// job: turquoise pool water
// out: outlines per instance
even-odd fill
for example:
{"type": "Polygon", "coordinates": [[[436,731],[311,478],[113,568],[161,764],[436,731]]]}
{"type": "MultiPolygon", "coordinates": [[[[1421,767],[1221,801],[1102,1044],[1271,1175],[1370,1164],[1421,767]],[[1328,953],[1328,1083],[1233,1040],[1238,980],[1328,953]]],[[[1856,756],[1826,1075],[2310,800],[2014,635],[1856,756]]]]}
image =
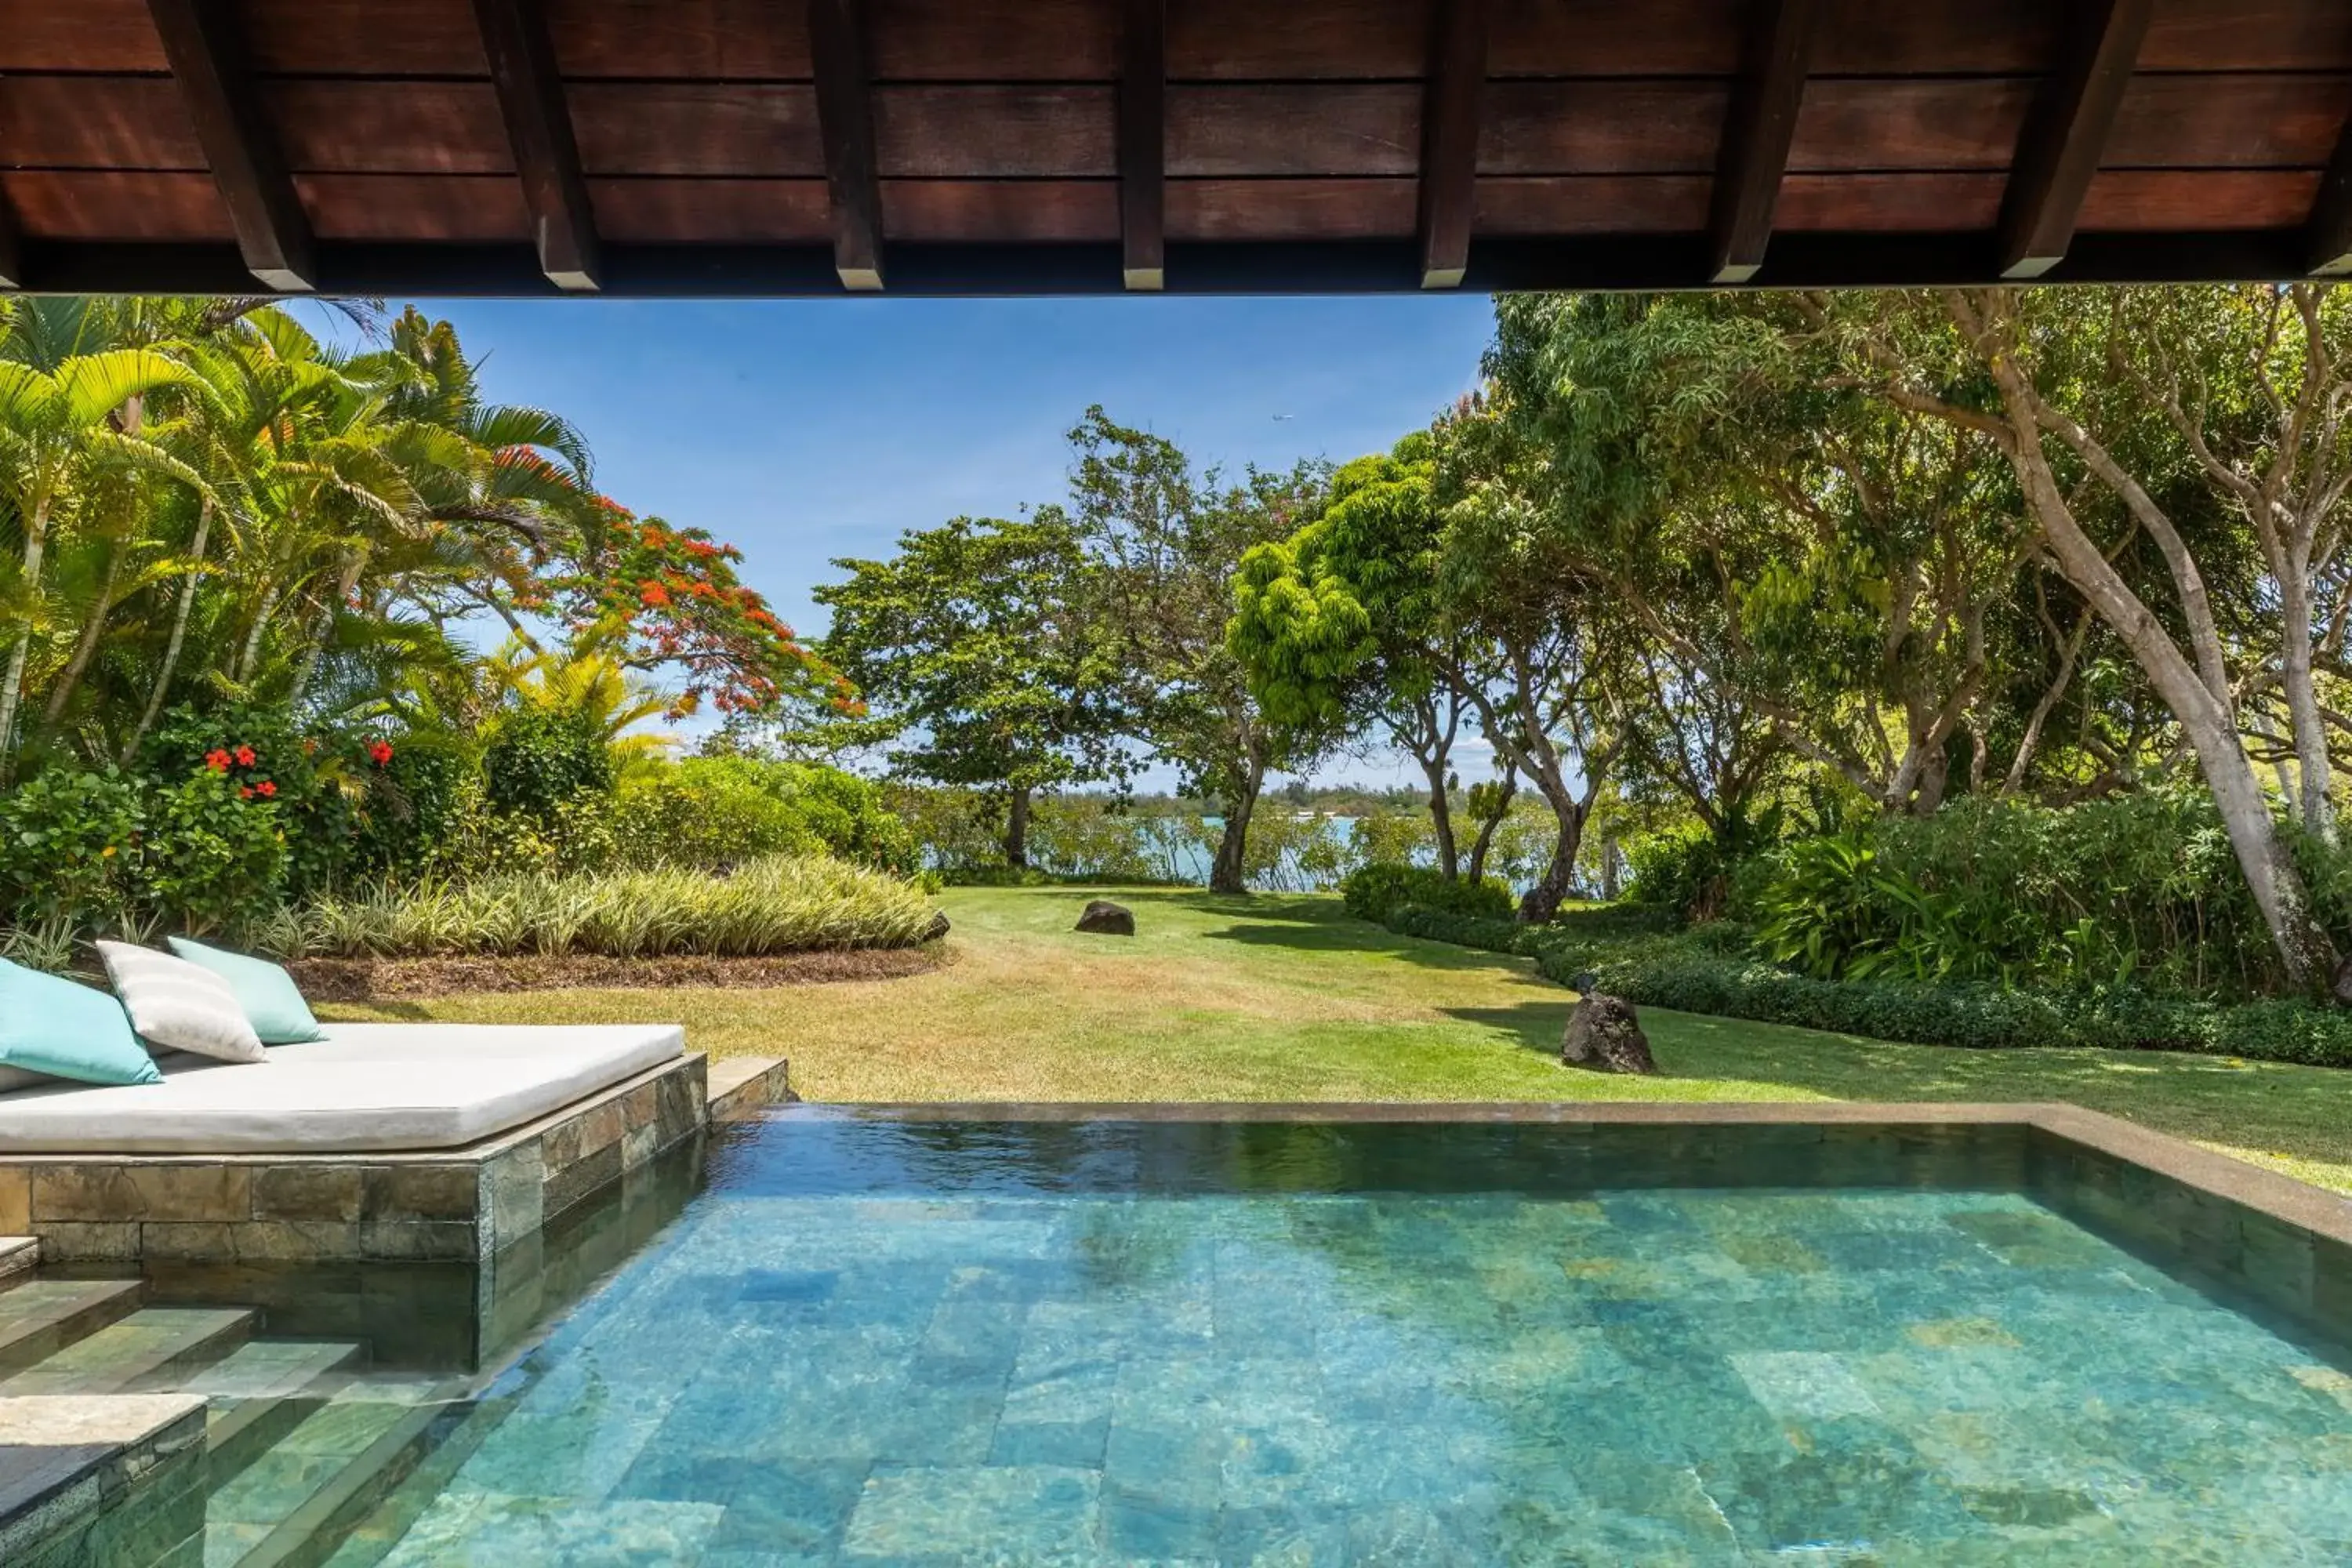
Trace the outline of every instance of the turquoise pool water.
{"type": "Polygon", "coordinates": [[[712,1568],[848,1563],[2318,1563],[2352,1562],[2352,1383],[2333,1353],[2273,1331],[2011,1191],[1563,1188],[1547,1177],[1543,1129],[979,1125],[806,1117],[772,1122],[714,1156],[711,1185],[677,1224],[492,1389],[466,1439],[395,1500],[394,1564],[698,1563],[712,1568]]]}

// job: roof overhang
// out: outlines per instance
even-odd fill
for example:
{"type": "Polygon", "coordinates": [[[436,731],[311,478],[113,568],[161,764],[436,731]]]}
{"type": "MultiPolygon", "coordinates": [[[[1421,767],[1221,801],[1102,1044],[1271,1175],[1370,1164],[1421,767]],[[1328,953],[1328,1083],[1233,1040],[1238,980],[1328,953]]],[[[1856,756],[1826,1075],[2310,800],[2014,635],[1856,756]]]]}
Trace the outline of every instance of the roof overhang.
{"type": "Polygon", "coordinates": [[[0,278],[29,290],[234,293],[738,295],[1309,291],[2285,279],[2352,268],[2352,6],[2342,0],[0,0],[0,278]]]}

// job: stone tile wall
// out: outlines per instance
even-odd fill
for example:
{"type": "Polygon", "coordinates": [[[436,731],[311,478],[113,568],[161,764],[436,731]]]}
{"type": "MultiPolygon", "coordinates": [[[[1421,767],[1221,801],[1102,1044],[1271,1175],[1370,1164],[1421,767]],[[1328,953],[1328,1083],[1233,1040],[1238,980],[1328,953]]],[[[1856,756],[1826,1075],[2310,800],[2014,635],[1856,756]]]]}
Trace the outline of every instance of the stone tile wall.
{"type": "Polygon", "coordinates": [[[186,1262],[251,1265],[346,1261],[478,1262],[533,1233],[589,1194],[703,1130],[707,1062],[698,1053],[642,1074],[579,1106],[480,1144],[443,1153],[202,1156],[21,1156],[0,1164],[0,1235],[35,1235],[48,1262],[140,1265],[186,1262]]]}

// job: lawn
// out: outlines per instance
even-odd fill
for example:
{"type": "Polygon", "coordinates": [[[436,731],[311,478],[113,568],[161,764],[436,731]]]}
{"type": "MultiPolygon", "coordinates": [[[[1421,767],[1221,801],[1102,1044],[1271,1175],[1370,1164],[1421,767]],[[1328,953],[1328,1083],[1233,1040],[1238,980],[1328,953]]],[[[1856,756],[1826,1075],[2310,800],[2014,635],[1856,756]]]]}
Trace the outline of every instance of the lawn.
{"type": "Polygon", "coordinates": [[[1344,916],[1334,899],[1134,889],[1116,894],[1136,910],[1140,933],[1133,941],[1071,932],[1086,890],[967,889],[941,895],[955,927],[950,964],[911,977],[756,989],[550,991],[321,1008],[330,1016],[520,1022],[664,1019],[684,1022],[691,1046],[716,1055],[758,1052],[789,1055],[796,1090],[809,1100],[2063,1100],[2114,1113],[2339,1190],[2352,1191],[2352,1072],[2202,1057],[2088,1051],[1978,1052],[1895,1044],[1768,1025],[1645,1009],[1643,1018],[1663,1076],[1627,1079],[1560,1068],[1556,1049],[1571,995],[1538,977],[1526,961],[1403,938],[1344,916]]]}

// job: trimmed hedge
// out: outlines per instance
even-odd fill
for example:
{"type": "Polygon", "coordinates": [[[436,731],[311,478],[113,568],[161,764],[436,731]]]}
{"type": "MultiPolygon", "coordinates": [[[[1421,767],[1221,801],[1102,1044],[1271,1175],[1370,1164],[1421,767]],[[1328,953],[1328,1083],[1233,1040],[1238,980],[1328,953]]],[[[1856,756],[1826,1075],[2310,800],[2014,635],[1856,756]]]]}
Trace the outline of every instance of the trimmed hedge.
{"type": "Polygon", "coordinates": [[[1911,1043],[1978,1048],[2076,1047],[2184,1051],[2331,1067],[2352,1067],[2352,1012],[2280,998],[2234,1005],[2158,997],[2125,986],[2059,994],[2030,992],[1975,982],[1943,984],[1815,980],[1742,954],[1737,928],[1703,928],[1685,934],[1646,935],[1578,922],[1576,914],[1542,928],[1406,906],[1380,923],[1401,934],[1530,957],[1551,980],[1622,996],[1639,1005],[1911,1043]]]}

